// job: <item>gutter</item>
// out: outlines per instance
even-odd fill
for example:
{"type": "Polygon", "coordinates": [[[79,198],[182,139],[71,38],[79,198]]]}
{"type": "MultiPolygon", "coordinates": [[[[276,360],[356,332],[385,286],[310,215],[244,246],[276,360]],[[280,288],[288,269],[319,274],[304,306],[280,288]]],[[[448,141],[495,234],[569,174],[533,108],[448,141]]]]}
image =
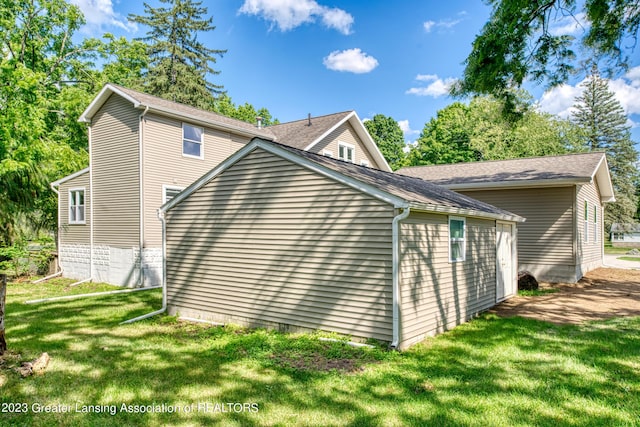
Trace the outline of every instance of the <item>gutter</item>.
{"type": "Polygon", "coordinates": [[[392,306],[393,310],[392,331],[392,341],[390,347],[393,349],[397,349],[400,337],[399,330],[399,300],[400,296],[399,275],[399,253],[400,249],[399,244],[399,226],[400,222],[409,216],[411,208],[409,207],[404,207],[404,210],[399,215],[395,216],[392,222],[392,306]]]}
{"type": "Polygon", "coordinates": [[[127,324],[136,322],[165,312],[167,308],[167,297],[166,274],[166,222],[164,212],[158,210],[158,217],[162,224],[162,285],[161,283],[162,291],[162,305],[161,309],[154,311],[138,317],[121,322],[120,324],[127,324]]]}

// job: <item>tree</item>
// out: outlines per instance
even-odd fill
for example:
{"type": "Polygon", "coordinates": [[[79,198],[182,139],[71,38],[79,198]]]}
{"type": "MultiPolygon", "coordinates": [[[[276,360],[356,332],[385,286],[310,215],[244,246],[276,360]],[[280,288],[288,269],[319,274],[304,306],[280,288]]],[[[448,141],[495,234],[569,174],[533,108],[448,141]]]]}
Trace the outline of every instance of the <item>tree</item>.
{"type": "Polygon", "coordinates": [[[270,112],[264,107],[256,110],[254,106],[245,102],[245,104],[236,106],[230,97],[226,93],[219,96],[214,102],[213,111],[225,116],[255,124],[258,116],[262,119],[262,126],[268,126],[280,123],[277,119],[273,118],[270,112]]]}
{"type": "Polygon", "coordinates": [[[608,230],[613,222],[623,223],[630,223],[634,221],[638,203],[636,192],[636,187],[639,177],[636,165],[638,161],[638,154],[631,139],[629,128],[626,124],[627,119],[622,106],[608,86],[608,82],[595,71],[589,76],[583,84],[584,91],[576,100],[574,105],[575,109],[572,118],[583,129],[584,144],[587,149],[593,151],[601,150],[606,152],[616,199],[616,203],[607,205],[605,215],[605,225],[608,230]]]}
{"type": "Polygon", "coordinates": [[[364,122],[364,124],[374,141],[389,164],[392,170],[396,170],[403,166],[405,155],[404,150],[405,144],[403,131],[398,124],[392,117],[388,117],[381,114],[376,114],[372,119],[364,122]]]}
{"type": "MultiPolygon", "coordinates": [[[[462,80],[452,88],[452,92],[457,95],[482,94],[492,94],[506,101],[507,109],[515,110],[513,90],[520,87],[525,79],[539,83],[545,81],[551,86],[566,82],[572,72],[576,70],[575,38],[567,32],[559,33],[556,24],[563,19],[569,18],[579,25],[576,0],[486,0],[493,8],[492,15],[472,44],[472,50],[465,62],[466,66],[462,80]]],[[[629,39],[633,40],[632,47],[636,43],[640,21],[640,0],[586,0],[583,11],[588,29],[585,35],[580,41],[582,46],[588,50],[587,59],[595,61],[599,59],[609,60],[609,72],[626,69],[629,61],[622,48],[622,43],[629,39]]]]}
{"type": "Polygon", "coordinates": [[[149,67],[145,74],[145,91],[154,95],[177,102],[208,110],[213,109],[214,95],[222,93],[222,86],[207,81],[207,74],[220,74],[209,65],[216,62],[216,56],[221,57],[227,51],[208,48],[197,39],[200,33],[213,31],[216,27],[212,25],[213,16],[205,20],[201,17],[207,14],[207,7],[201,7],[202,2],[197,2],[190,0],[160,0],[160,2],[171,6],[154,8],[144,2],[144,15],[129,15],[129,20],[150,27],[146,37],[142,38],[148,45],[148,53],[150,58],[149,67]]]}

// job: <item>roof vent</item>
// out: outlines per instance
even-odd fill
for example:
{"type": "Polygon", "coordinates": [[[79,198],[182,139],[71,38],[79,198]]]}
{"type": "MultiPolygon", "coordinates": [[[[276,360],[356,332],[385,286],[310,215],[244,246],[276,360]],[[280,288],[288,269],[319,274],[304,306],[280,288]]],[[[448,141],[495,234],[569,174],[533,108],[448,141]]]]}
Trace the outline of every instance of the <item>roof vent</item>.
{"type": "Polygon", "coordinates": [[[311,119],[311,115],[312,114],[308,113],[308,126],[311,126],[312,124],[311,119]]]}
{"type": "Polygon", "coordinates": [[[263,118],[261,116],[257,116],[256,119],[257,123],[257,127],[258,129],[262,129],[262,124],[263,118]]]}

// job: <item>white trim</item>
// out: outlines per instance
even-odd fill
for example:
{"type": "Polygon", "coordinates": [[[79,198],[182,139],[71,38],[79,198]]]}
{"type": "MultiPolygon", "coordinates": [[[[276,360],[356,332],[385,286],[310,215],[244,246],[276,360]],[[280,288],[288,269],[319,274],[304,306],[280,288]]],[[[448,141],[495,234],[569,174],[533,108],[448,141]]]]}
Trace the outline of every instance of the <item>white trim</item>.
{"type": "Polygon", "coordinates": [[[505,181],[491,182],[480,182],[453,184],[439,184],[442,186],[451,190],[470,190],[468,191],[491,189],[507,189],[530,188],[534,187],[538,188],[547,187],[568,187],[591,182],[588,178],[581,179],[570,179],[564,178],[562,179],[538,180],[505,181]]]}
{"type": "Polygon", "coordinates": [[[69,225],[86,225],[86,205],[87,207],[86,198],[86,187],[74,187],[68,189],[68,209],[67,216],[69,225]],[[75,212],[76,219],[74,220],[71,219],[72,199],[76,202],[75,198],[76,197],[72,198],[72,193],[77,193],[82,192],[83,205],[72,205],[76,207],[75,212]],[[82,207],[82,220],[77,220],[78,214],[77,207],[82,207]]]}
{"type": "Polygon", "coordinates": [[[59,185],[68,181],[84,174],[90,171],[90,167],[86,167],[88,168],[83,169],[60,179],[49,184],[52,186],[59,186],[59,185]]]}
{"type": "Polygon", "coordinates": [[[448,240],[449,262],[452,263],[462,262],[466,261],[467,232],[466,223],[466,217],[448,216],[448,240]],[[461,221],[463,224],[463,238],[456,238],[456,242],[458,241],[462,241],[462,259],[453,259],[452,257],[451,244],[453,240],[451,236],[451,221],[461,221]]]}
{"type": "Polygon", "coordinates": [[[401,251],[400,244],[400,222],[410,216],[411,208],[407,207],[399,214],[394,217],[392,221],[392,341],[390,347],[394,349],[398,347],[400,339],[400,320],[399,316],[400,308],[400,255],[401,251]]]}
{"type": "Polygon", "coordinates": [[[355,145],[348,143],[340,141],[338,141],[338,159],[341,160],[351,163],[355,163],[356,153],[356,149],[355,145]],[[344,157],[341,157],[340,154],[341,149],[343,149],[344,157]],[[347,153],[348,155],[349,150],[351,150],[351,159],[349,159],[347,153]]]}
{"type": "Polygon", "coordinates": [[[324,149],[322,153],[322,155],[327,157],[334,158],[333,152],[330,150],[324,149]]]}
{"type": "Polygon", "coordinates": [[[110,84],[106,84],[81,115],[78,120],[80,122],[90,123],[93,116],[102,106],[106,101],[111,93],[114,93],[124,98],[128,101],[134,104],[134,107],[137,108],[141,105],[140,101],[134,98],[110,84]]]}
{"type": "Polygon", "coordinates": [[[167,194],[167,190],[176,190],[179,192],[184,191],[185,187],[163,184],[162,187],[162,203],[163,205],[168,202],[166,198],[167,194]]]}
{"type": "Polygon", "coordinates": [[[583,221],[583,235],[584,243],[589,243],[589,201],[585,198],[583,206],[583,213],[582,217],[583,221]],[[585,216],[585,212],[586,214],[586,219],[585,216]]]}
{"type": "Polygon", "coordinates": [[[205,131],[203,127],[197,126],[189,123],[183,122],[182,125],[182,138],[181,142],[182,146],[182,156],[188,158],[193,158],[197,159],[204,160],[204,139],[205,131]],[[200,143],[200,156],[196,156],[191,154],[186,154],[184,150],[184,144],[185,140],[195,144],[200,143]],[[192,139],[185,137],[185,126],[189,126],[189,127],[201,130],[200,142],[198,142],[192,139]]]}
{"type": "Polygon", "coordinates": [[[368,160],[366,159],[361,159],[360,164],[362,166],[366,167],[370,167],[370,164],[368,160]]]}

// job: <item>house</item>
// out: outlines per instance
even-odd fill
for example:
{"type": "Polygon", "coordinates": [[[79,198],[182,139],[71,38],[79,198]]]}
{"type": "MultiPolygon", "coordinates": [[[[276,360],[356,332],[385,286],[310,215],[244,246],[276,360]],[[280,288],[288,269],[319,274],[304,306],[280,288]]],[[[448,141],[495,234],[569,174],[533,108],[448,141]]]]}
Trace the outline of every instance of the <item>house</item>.
{"type": "Polygon", "coordinates": [[[256,137],[277,142],[365,166],[390,171],[389,166],[354,111],[349,111],[265,127],[244,122],[156,97],[116,85],[107,84],[84,111],[79,120],[88,123],[90,167],[52,183],[52,187],[59,195],[59,226],[58,235],[59,263],[67,277],[93,280],[128,286],[151,286],[161,283],[162,263],[162,244],[161,225],[156,216],[157,209],[198,178],[256,137]]]}
{"type": "Polygon", "coordinates": [[[400,349],[465,321],[516,292],[516,223],[523,221],[521,217],[422,180],[366,167],[256,138],[160,208],[159,215],[163,223],[165,271],[165,307],[171,315],[254,326],[276,327],[281,330],[318,329],[385,341],[400,349]]]}
{"type": "Polygon", "coordinates": [[[464,163],[445,165],[408,167],[400,169],[398,173],[423,179],[510,211],[528,220],[518,228],[519,270],[527,270],[540,280],[555,282],[576,282],[587,272],[602,265],[603,259],[603,204],[615,201],[605,153],[593,152],[588,153],[508,160],[464,163]]]}
{"type": "Polygon", "coordinates": [[[640,224],[629,224],[613,223],[611,226],[611,231],[610,236],[611,242],[613,247],[631,247],[636,248],[640,247],[640,224]]]}

